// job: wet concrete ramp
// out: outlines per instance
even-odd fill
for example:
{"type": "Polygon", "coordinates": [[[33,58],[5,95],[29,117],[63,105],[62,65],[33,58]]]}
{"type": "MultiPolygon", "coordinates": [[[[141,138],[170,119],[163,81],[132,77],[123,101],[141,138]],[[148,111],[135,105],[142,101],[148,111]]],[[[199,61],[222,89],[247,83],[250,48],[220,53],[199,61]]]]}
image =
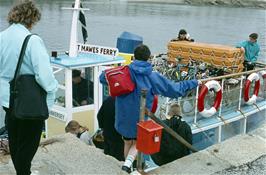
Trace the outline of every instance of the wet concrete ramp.
{"type": "MultiPolygon", "coordinates": [[[[47,139],[39,148],[36,154],[32,163],[32,173],[40,175],[55,174],[59,175],[64,174],[126,174],[120,170],[123,162],[118,161],[111,156],[107,156],[101,151],[103,150],[98,149],[93,146],[89,146],[82,142],[77,138],[70,134],[61,135],[47,139]]],[[[0,156],[0,174],[15,174],[15,172],[10,156],[0,156]]]]}

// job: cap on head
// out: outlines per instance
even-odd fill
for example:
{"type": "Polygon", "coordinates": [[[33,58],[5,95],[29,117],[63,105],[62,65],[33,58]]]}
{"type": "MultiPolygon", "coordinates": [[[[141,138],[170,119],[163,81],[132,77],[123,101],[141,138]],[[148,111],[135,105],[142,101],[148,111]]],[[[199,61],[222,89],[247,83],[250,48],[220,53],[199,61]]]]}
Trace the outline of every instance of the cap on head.
{"type": "Polygon", "coordinates": [[[249,35],[249,37],[255,40],[257,40],[258,36],[258,34],[257,33],[253,33],[249,35]]]}
{"type": "Polygon", "coordinates": [[[150,57],[151,53],[148,47],[148,46],[142,44],[138,46],[137,46],[134,51],[134,56],[136,60],[147,61],[150,57]]]}
{"type": "Polygon", "coordinates": [[[186,30],[185,29],[182,29],[179,31],[179,35],[183,35],[187,34],[186,30]]]}

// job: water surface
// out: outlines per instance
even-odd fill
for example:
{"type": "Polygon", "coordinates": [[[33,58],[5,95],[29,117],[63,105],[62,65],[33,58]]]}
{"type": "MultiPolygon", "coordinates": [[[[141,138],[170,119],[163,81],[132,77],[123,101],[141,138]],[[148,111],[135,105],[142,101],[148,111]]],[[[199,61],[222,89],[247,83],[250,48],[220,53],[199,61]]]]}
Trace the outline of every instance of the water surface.
{"type": "MultiPolygon", "coordinates": [[[[232,46],[241,41],[248,39],[248,35],[253,32],[257,32],[260,36],[258,41],[262,48],[260,56],[260,60],[266,61],[266,21],[266,10],[235,8],[213,7],[203,7],[179,5],[167,4],[139,3],[127,3],[126,1],[110,0],[92,0],[84,2],[84,6],[92,10],[86,12],[87,22],[87,27],[89,35],[88,43],[93,44],[115,47],[117,38],[123,31],[127,31],[143,36],[145,44],[149,45],[153,53],[166,52],[166,46],[168,41],[172,38],[176,36],[180,28],[185,28],[196,41],[202,42],[232,45],[232,46]]],[[[45,42],[49,51],[54,50],[68,50],[68,47],[72,14],[70,10],[62,10],[61,7],[70,7],[73,1],[71,0],[38,0],[38,5],[42,12],[42,19],[32,31],[41,35],[45,42]]],[[[7,14],[12,5],[13,0],[0,0],[0,30],[4,29],[9,25],[6,21],[7,14]]]]}

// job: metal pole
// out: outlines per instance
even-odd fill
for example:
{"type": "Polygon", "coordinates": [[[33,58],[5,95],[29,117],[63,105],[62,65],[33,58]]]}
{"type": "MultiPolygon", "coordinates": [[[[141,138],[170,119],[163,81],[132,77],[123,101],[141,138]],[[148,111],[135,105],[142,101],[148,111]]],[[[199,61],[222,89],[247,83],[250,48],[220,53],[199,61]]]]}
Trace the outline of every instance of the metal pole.
{"type": "MultiPolygon", "coordinates": [[[[146,89],[142,89],[141,92],[140,108],[140,111],[139,122],[144,121],[145,111],[146,105],[146,101],[147,91],[146,89]]],[[[139,150],[137,156],[137,169],[139,172],[143,172],[143,165],[142,167],[143,163],[142,165],[143,161],[143,152],[142,154],[139,150]]]]}
{"type": "Polygon", "coordinates": [[[166,105],[165,116],[167,116],[169,111],[169,104],[170,106],[169,101],[169,97],[167,97],[166,100],[166,105]]]}
{"type": "MultiPolygon", "coordinates": [[[[222,97],[219,111],[219,115],[218,116],[221,121],[222,115],[221,117],[222,110],[223,98],[223,94],[222,97]]],[[[222,95],[224,91],[224,80],[226,79],[222,79],[222,83],[221,87],[222,95]]]]}
{"type": "Polygon", "coordinates": [[[239,100],[238,107],[238,111],[240,111],[240,112],[243,116],[244,117],[243,122],[240,122],[240,125],[242,125],[242,133],[244,134],[246,133],[246,129],[247,119],[243,112],[241,110],[241,103],[242,95],[243,83],[243,79],[246,77],[242,76],[241,77],[240,85],[239,100]]]}
{"type": "Polygon", "coordinates": [[[197,122],[197,112],[198,98],[199,90],[199,86],[197,86],[196,93],[195,107],[195,113],[194,120],[194,124],[198,123],[197,122]]]}
{"type": "Polygon", "coordinates": [[[70,121],[72,120],[73,114],[72,107],[73,109],[72,104],[72,98],[73,100],[72,95],[72,70],[67,68],[65,70],[65,100],[66,116],[66,124],[70,121]]]}
{"type": "Polygon", "coordinates": [[[241,110],[241,103],[242,93],[243,85],[243,81],[244,77],[242,75],[241,77],[240,86],[239,99],[238,110],[241,110]]]}

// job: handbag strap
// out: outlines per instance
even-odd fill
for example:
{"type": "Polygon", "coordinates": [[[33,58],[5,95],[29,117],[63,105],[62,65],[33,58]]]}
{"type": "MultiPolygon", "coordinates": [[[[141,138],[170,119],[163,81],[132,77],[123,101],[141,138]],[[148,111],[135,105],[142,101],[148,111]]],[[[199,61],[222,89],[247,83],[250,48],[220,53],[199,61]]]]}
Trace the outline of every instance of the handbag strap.
{"type": "Polygon", "coordinates": [[[33,35],[35,34],[30,34],[28,35],[27,35],[23,42],[23,43],[20,53],[18,61],[16,68],[14,77],[15,83],[16,86],[16,81],[18,77],[19,72],[22,64],[25,53],[26,48],[29,40],[32,35],[33,35]]]}

